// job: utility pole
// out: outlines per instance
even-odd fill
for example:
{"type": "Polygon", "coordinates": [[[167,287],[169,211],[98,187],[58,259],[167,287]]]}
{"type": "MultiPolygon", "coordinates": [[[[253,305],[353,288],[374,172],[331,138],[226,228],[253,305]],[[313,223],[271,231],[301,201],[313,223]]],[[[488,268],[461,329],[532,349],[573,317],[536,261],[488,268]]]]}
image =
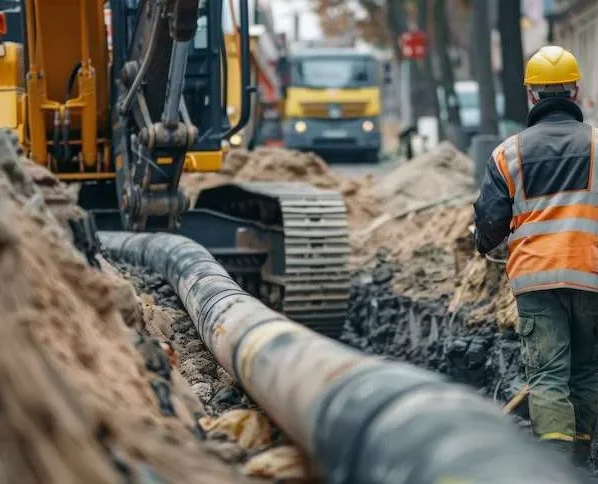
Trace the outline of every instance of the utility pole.
{"type": "Polygon", "coordinates": [[[439,119],[439,110],[437,88],[437,83],[434,77],[432,64],[433,46],[429,39],[430,30],[429,25],[432,15],[429,15],[432,5],[430,0],[418,0],[418,25],[420,29],[428,34],[428,52],[422,63],[422,74],[425,96],[423,113],[427,116],[431,115],[439,119]]]}
{"type": "Polygon", "coordinates": [[[293,13],[293,23],[294,41],[299,43],[301,34],[300,33],[301,21],[300,12],[296,9],[293,13]]]}
{"type": "Polygon", "coordinates": [[[456,145],[458,149],[463,150],[467,149],[465,136],[462,128],[460,108],[459,100],[456,94],[454,85],[455,81],[452,62],[449,53],[449,46],[450,42],[446,4],[446,0],[432,0],[434,8],[435,40],[434,45],[434,49],[438,58],[440,70],[440,83],[443,93],[443,104],[447,114],[447,125],[440,131],[446,139],[456,145]]]}
{"type": "Polygon", "coordinates": [[[475,44],[474,45],[477,66],[476,75],[479,86],[481,123],[480,130],[481,134],[498,135],[498,124],[496,108],[496,97],[491,55],[491,31],[489,19],[488,0],[473,0],[473,23],[475,44]]]}
{"type": "Polygon", "coordinates": [[[411,85],[412,67],[412,60],[408,59],[403,59],[400,64],[401,88],[401,118],[406,127],[413,127],[415,123],[411,94],[412,89],[411,85]]]}
{"type": "Polygon", "coordinates": [[[505,119],[525,126],[528,112],[526,91],[523,85],[524,71],[524,60],[521,30],[521,0],[501,0],[499,12],[499,27],[501,39],[502,63],[502,82],[505,101],[505,119]]]}

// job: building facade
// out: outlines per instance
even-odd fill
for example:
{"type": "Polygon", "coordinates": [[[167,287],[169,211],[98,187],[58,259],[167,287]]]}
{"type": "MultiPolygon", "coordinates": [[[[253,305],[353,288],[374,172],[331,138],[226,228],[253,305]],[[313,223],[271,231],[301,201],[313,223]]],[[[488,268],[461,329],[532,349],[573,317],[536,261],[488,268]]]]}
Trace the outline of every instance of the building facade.
{"type": "Polygon", "coordinates": [[[598,58],[596,48],[598,44],[598,0],[554,0],[553,11],[549,13],[548,18],[551,25],[552,42],[569,50],[575,54],[578,59],[583,76],[580,85],[580,92],[582,104],[585,108],[594,111],[594,107],[598,105],[598,58]]]}

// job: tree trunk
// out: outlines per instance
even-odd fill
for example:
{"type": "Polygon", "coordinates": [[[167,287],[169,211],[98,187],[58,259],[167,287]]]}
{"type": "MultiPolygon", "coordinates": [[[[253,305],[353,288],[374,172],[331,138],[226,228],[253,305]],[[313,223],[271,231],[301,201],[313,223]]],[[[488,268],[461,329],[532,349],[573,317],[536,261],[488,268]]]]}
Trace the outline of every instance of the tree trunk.
{"type": "Polygon", "coordinates": [[[474,9],[473,16],[475,48],[477,64],[477,79],[479,86],[480,108],[481,123],[480,128],[480,133],[485,134],[498,135],[498,125],[496,107],[496,96],[494,84],[494,77],[492,68],[491,51],[491,32],[489,19],[488,0],[474,0],[474,9]]]}
{"type": "Polygon", "coordinates": [[[398,61],[401,60],[401,55],[399,41],[399,36],[407,30],[407,25],[403,7],[402,0],[387,0],[387,16],[388,28],[391,35],[393,50],[398,61]]]}
{"type": "Polygon", "coordinates": [[[521,0],[501,0],[499,12],[499,27],[501,38],[502,62],[502,82],[505,100],[505,119],[525,125],[528,112],[526,89],[523,85],[524,72],[523,59],[524,59],[520,24],[521,14],[521,0]]]}
{"type": "MultiPolygon", "coordinates": [[[[408,30],[403,0],[387,0],[387,16],[388,28],[391,34],[393,49],[395,54],[395,58],[400,62],[400,69],[406,69],[405,59],[403,59],[400,47],[400,36],[408,30]]],[[[410,109],[401,108],[403,121],[410,126],[419,114],[415,105],[417,80],[418,75],[415,64],[411,61],[407,62],[411,62],[408,73],[409,77],[409,86],[410,90],[408,96],[401,96],[401,101],[410,103],[410,109]]],[[[405,82],[404,73],[401,73],[401,82],[405,82]]]]}
{"type": "Polygon", "coordinates": [[[434,11],[436,34],[436,42],[435,48],[440,61],[441,79],[441,84],[443,88],[447,105],[448,123],[453,126],[457,127],[461,127],[460,109],[459,102],[454,89],[454,75],[451,61],[448,50],[449,41],[448,26],[446,8],[446,0],[435,0],[434,11]]]}
{"type": "MultiPolygon", "coordinates": [[[[439,119],[439,111],[436,79],[434,78],[432,64],[432,51],[430,43],[428,41],[428,51],[426,56],[421,65],[422,84],[423,88],[422,96],[420,97],[422,106],[421,113],[422,116],[433,116],[439,119]]],[[[418,0],[418,26],[423,32],[428,32],[428,0],[418,0]]]]}

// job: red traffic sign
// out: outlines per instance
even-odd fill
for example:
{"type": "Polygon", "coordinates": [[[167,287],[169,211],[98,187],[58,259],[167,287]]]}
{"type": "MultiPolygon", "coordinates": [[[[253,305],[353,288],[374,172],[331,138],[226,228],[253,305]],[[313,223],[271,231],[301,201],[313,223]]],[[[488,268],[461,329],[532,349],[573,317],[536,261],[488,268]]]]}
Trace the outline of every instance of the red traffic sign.
{"type": "Polygon", "coordinates": [[[407,59],[423,59],[427,54],[427,34],[423,31],[410,31],[412,32],[407,32],[401,35],[399,39],[402,56],[407,59]]]}

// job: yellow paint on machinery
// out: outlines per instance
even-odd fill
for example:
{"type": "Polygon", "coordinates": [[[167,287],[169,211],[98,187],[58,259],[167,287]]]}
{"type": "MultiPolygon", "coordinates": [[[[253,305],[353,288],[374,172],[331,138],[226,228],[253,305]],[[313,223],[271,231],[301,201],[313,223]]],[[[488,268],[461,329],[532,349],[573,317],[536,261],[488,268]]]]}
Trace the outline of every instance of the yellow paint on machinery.
{"type": "Polygon", "coordinates": [[[335,89],[317,89],[292,86],[288,88],[285,107],[285,117],[290,118],[329,118],[329,105],[336,102],[341,108],[341,115],[343,119],[349,118],[372,117],[379,116],[381,112],[380,88],[374,87],[335,89]]]}
{"type": "Polygon", "coordinates": [[[24,82],[24,75],[22,63],[23,58],[22,47],[19,43],[5,42],[0,46],[0,126],[11,128],[16,131],[21,139],[23,138],[23,131],[26,115],[25,109],[24,82]]]}
{"type": "Polygon", "coordinates": [[[239,34],[224,34],[227,59],[227,72],[228,80],[226,88],[227,105],[226,107],[229,121],[232,125],[236,125],[239,120],[241,112],[241,70],[239,69],[240,61],[239,46],[240,42],[239,34]]]}
{"type": "MultiPolygon", "coordinates": [[[[224,35],[227,58],[227,81],[226,92],[227,102],[226,111],[230,124],[234,126],[238,123],[241,113],[241,76],[239,46],[240,46],[240,37],[238,30],[234,33],[229,33],[224,35]]],[[[251,120],[245,128],[231,138],[230,142],[232,147],[240,147],[244,145],[246,141],[252,138],[253,134],[251,131],[255,129],[254,118],[260,115],[257,112],[257,103],[254,102],[252,106],[251,120]]],[[[251,34],[250,44],[252,84],[255,85],[258,77],[258,72],[260,68],[258,36],[251,34]]]]}
{"type": "MultiPolygon", "coordinates": [[[[111,57],[109,52],[104,0],[24,0],[28,58],[25,66],[24,46],[13,42],[0,42],[0,126],[15,130],[29,157],[37,163],[49,167],[64,181],[104,180],[115,178],[115,168],[110,156],[112,140],[108,138],[110,119],[110,71],[111,57]],[[69,136],[67,144],[77,156],[58,169],[56,161],[50,154],[57,125],[61,135],[67,130],[69,136]]],[[[225,87],[232,102],[238,107],[237,120],[240,112],[240,75],[237,47],[238,39],[227,39],[226,48],[234,67],[229,67],[229,84],[225,87]]],[[[193,152],[186,156],[185,171],[218,171],[222,165],[222,152],[193,152]]]]}
{"type": "Polygon", "coordinates": [[[223,151],[216,151],[212,152],[188,152],[186,155],[185,166],[185,170],[191,172],[216,172],[221,170],[223,159],[223,151]]]}
{"type": "Polygon", "coordinates": [[[23,140],[25,147],[30,149],[32,158],[36,163],[47,164],[47,152],[48,134],[52,132],[55,118],[59,116],[64,123],[68,112],[70,117],[70,133],[80,132],[80,137],[71,141],[80,141],[82,163],[88,167],[94,167],[98,162],[98,131],[107,132],[109,115],[109,65],[104,18],[104,2],[99,0],[56,0],[49,2],[26,0],[27,43],[29,53],[28,78],[26,84],[29,140],[23,140]],[[78,70],[70,98],[66,100],[66,91],[71,75],[78,70]]]}

